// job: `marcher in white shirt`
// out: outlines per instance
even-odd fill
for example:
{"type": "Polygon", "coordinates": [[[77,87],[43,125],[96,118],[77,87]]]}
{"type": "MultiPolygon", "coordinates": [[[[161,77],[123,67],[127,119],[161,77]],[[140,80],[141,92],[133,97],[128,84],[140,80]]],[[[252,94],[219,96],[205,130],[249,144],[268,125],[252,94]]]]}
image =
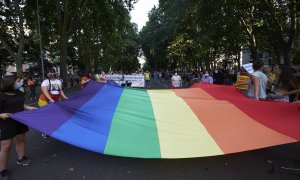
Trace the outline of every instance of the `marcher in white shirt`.
{"type": "Polygon", "coordinates": [[[55,102],[60,100],[60,96],[61,97],[64,99],[68,99],[66,95],[64,93],[62,88],[62,84],[60,80],[56,78],[55,72],[54,69],[50,69],[47,75],[49,79],[45,79],[42,83],[41,85],[41,89],[48,101],[49,102],[55,102]]]}
{"type": "MultiPolygon", "coordinates": [[[[56,102],[61,100],[61,98],[66,99],[68,99],[68,97],[64,94],[62,86],[62,82],[58,79],[56,77],[55,71],[54,69],[50,69],[47,74],[48,78],[43,81],[41,85],[41,90],[45,97],[49,104],[50,103],[56,102]]],[[[48,138],[48,135],[42,133],[42,135],[44,138],[48,138]]],[[[38,104],[41,105],[43,104],[38,104]]]]}
{"type": "Polygon", "coordinates": [[[172,87],[175,88],[183,87],[182,86],[182,80],[180,76],[176,73],[172,76],[171,80],[172,82],[172,87]]]}
{"type": "Polygon", "coordinates": [[[202,83],[206,83],[213,84],[213,79],[209,74],[207,71],[203,76],[201,80],[202,83]]]}
{"type": "Polygon", "coordinates": [[[107,78],[104,71],[101,71],[101,74],[99,76],[98,82],[106,83],[107,79],[107,78]]]}

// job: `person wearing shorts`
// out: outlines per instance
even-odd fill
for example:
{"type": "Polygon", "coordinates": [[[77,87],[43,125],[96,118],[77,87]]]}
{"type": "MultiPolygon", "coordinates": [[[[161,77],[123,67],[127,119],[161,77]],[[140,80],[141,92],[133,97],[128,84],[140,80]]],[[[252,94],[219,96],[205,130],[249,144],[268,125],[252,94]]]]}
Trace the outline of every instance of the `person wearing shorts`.
{"type": "Polygon", "coordinates": [[[10,114],[22,111],[25,109],[29,110],[37,108],[23,104],[25,100],[23,94],[19,90],[23,85],[19,78],[15,76],[5,76],[2,80],[0,86],[0,137],[1,142],[0,161],[0,179],[9,179],[7,168],[7,163],[10,150],[13,143],[13,139],[15,138],[16,144],[16,151],[18,157],[17,164],[25,166],[30,164],[31,160],[27,158],[24,154],[25,146],[25,134],[28,130],[27,126],[10,118],[10,114]]]}
{"type": "MultiPolygon", "coordinates": [[[[41,85],[41,90],[44,95],[46,102],[47,103],[43,103],[39,102],[39,106],[43,106],[49,103],[51,103],[56,102],[61,100],[61,98],[65,99],[69,99],[68,98],[64,93],[62,87],[62,82],[58,79],[56,77],[55,71],[54,69],[50,69],[47,74],[48,78],[43,81],[41,85]]],[[[42,133],[42,137],[44,138],[48,138],[48,135],[42,133]]]]}

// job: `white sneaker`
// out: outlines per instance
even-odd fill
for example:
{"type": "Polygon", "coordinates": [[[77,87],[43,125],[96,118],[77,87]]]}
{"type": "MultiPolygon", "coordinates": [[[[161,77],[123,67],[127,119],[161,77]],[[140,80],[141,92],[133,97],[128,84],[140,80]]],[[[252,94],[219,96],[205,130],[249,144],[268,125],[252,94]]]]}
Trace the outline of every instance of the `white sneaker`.
{"type": "Polygon", "coordinates": [[[49,135],[42,133],[42,135],[41,133],[42,137],[46,139],[47,138],[49,138],[49,135]]]}

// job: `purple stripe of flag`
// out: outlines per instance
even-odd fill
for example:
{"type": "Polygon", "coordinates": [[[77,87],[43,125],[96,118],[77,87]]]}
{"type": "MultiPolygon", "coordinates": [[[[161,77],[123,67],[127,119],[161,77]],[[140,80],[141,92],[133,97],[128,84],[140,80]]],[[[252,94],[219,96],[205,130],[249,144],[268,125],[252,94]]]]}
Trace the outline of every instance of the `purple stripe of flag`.
{"type": "Polygon", "coordinates": [[[63,101],[55,103],[50,104],[41,108],[34,110],[18,113],[12,114],[12,118],[22,123],[26,124],[30,127],[37,130],[49,135],[57,129],[72,117],[73,117],[75,113],[80,107],[86,103],[103,87],[104,83],[98,83],[94,81],[90,81],[87,85],[87,87],[82,90],[67,101],[63,101]],[[48,113],[48,116],[43,116],[48,113]],[[44,112],[47,111],[47,113],[44,112]]]}

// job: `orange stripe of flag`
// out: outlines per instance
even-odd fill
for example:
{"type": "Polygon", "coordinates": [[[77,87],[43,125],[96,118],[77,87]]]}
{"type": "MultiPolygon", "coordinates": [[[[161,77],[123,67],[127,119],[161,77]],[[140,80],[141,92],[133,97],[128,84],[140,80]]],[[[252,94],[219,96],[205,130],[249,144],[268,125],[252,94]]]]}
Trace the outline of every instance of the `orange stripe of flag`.
{"type": "Polygon", "coordinates": [[[244,151],[293,142],[297,142],[296,140],[285,135],[279,133],[271,129],[260,124],[254,120],[228,101],[223,101],[217,100],[203,90],[194,88],[195,89],[188,89],[182,90],[180,89],[174,90],[177,96],[182,97],[196,115],[202,124],[203,124],[225,154],[244,151]]]}

